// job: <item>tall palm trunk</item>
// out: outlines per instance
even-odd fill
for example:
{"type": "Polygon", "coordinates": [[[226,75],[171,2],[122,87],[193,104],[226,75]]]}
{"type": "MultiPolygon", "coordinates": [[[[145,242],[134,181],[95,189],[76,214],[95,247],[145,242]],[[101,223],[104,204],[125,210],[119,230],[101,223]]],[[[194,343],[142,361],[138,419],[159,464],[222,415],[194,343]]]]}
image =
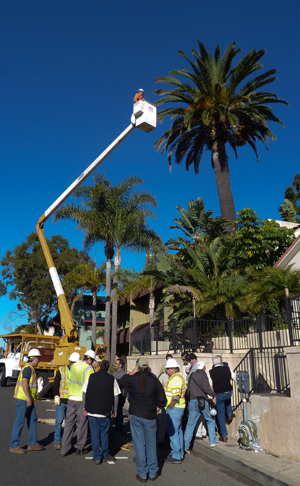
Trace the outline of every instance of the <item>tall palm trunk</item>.
{"type": "Polygon", "coordinates": [[[97,305],[97,293],[98,292],[94,291],[92,293],[93,300],[92,317],[92,349],[95,350],[96,346],[96,337],[97,319],[96,313],[97,305]]]}
{"type": "Polygon", "coordinates": [[[117,328],[118,306],[117,294],[118,280],[118,274],[121,263],[121,257],[120,250],[119,247],[116,251],[116,255],[114,261],[114,266],[115,268],[113,282],[113,293],[112,316],[112,322],[111,345],[111,362],[113,363],[116,357],[116,344],[117,328]]]}
{"type": "MultiPolygon", "coordinates": [[[[224,141],[222,139],[218,139],[214,141],[212,149],[212,162],[215,173],[216,182],[217,186],[220,205],[221,211],[222,216],[232,222],[236,219],[236,215],[234,202],[231,188],[228,164],[224,141]]],[[[233,231],[233,225],[229,225],[226,229],[229,231],[233,231]]]]}
{"type": "Polygon", "coordinates": [[[111,304],[111,261],[113,257],[114,253],[113,246],[107,243],[105,247],[105,254],[107,259],[106,266],[106,295],[105,318],[104,341],[104,343],[108,345],[106,349],[105,359],[109,360],[110,350],[110,326],[111,304]]]}

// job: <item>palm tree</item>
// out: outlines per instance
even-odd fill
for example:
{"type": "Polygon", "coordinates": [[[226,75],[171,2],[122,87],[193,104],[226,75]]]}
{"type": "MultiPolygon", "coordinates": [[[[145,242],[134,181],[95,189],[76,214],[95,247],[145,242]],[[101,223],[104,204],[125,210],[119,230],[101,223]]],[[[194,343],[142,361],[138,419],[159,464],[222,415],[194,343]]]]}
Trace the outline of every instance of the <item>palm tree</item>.
{"type": "Polygon", "coordinates": [[[92,322],[92,341],[93,349],[96,349],[97,316],[96,318],[97,302],[97,295],[100,289],[105,287],[106,276],[105,273],[106,264],[104,263],[99,267],[97,268],[87,264],[81,264],[76,267],[63,278],[63,285],[70,290],[80,290],[73,301],[71,307],[71,313],[73,314],[75,304],[83,295],[86,291],[90,291],[93,299],[92,322]]]}
{"type": "MultiPolygon", "coordinates": [[[[142,179],[132,176],[127,178],[113,187],[104,175],[99,174],[94,177],[95,186],[81,186],[74,192],[73,196],[81,199],[81,205],[68,204],[58,210],[54,216],[54,220],[69,219],[78,222],[78,228],[85,232],[83,244],[85,249],[89,250],[96,242],[105,242],[106,268],[106,299],[105,322],[105,344],[109,344],[111,305],[111,264],[116,248],[114,289],[116,289],[118,269],[121,262],[121,251],[126,248],[135,251],[140,251],[148,245],[149,238],[158,238],[155,232],[148,228],[144,221],[147,217],[156,217],[153,212],[144,206],[156,207],[157,203],[154,197],[147,191],[133,192],[134,188],[142,183],[142,179]]],[[[111,342],[112,352],[111,359],[115,359],[116,328],[117,320],[115,307],[112,328],[112,338],[111,342]]],[[[109,355],[109,345],[106,354],[107,359],[109,355]]]]}
{"type": "Polygon", "coordinates": [[[240,88],[241,83],[250,75],[263,67],[260,61],[266,50],[252,50],[247,54],[233,67],[233,62],[240,49],[235,49],[235,41],[230,45],[222,57],[219,45],[215,48],[214,58],[209,54],[202,43],[198,41],[199,52],[193,48],[194,61],[192,61],[180,50],[179,54],[191,65],[191,71],[184,68],[172,71],[170,76],[157,77],[156,82],[174,85],[176,88],[158,89],[153,92],[163,97],[155,103],[158,106],[169,103],[175,103],[175,107],[167,107],[158,113],[158,120],[162,122],[167,115],[174,120],[171,127],[155,143],[156,150],[167,150],[170,167],[172,155],[175,151],[175,162],[180,164],[185,157],[187,171],[193,163],[195,172],[199,173],[199,166],[204,148],[211,150],[211,161],[215,174],[222,216],[232,222],[236,216],[230,181],[226,143],[230,144],[237,158],[237,148],[249,144],[259,160],[256,145],[258,139],[267,147],[268,138],[275,139],[274,135],[267,125],[269,121],[277,122],[284,126],[280,119],[275,116],[268,104],[275,103],[287,103],[275,94],[257,90],[278,79],[274,76],[276,70],[272,69],[249,80],[240,88]],[[183,76],[184,82],[180,81],[176,76],[183,76]]]}
{"type": "Polygon", "coordinates": [[[154,275],[146,273],[157,269],[157,254],[161,255],[166,254],[166,250],[161,241],[151,241],[146,253],[146,261],[144,269],[142,272],[137,272],[133,269],[123,269],[119,276],[121,287],[118,292],[118,298],[124,298],[129,297],[133,299],[137,297],[145,290],[149,290],[149,323],[151,338],[152,342],[154,339],[154,320],[155,298],[155,293],[156,285],[161,282],[154,275]]]}
{"type": "MultiPolygon", "coordinates": [[[[186,238],[190,239],[192,242],[197,243],[204,235],[207,240],[211,240],[221,235],[226,235],[225,226],[231,222],[219,216],[217,217],[212,217],[213,212],[212,210],[206,211],[202,197],[198,197],[196,201],[192,200],[188,201],[188,210],[180,206],[176,206],[176,208],[180,213],[182,217],[174,219],[175,225],[171,225],[169,229],[178,229],[187,237],[183,240],[187,242],[186,238]]],[[[181,246],[181,242],[182,238],[178,237],[177,239],[170,239],[166,244],[167,247],[172,250],[179,250],[181,246]]]]}

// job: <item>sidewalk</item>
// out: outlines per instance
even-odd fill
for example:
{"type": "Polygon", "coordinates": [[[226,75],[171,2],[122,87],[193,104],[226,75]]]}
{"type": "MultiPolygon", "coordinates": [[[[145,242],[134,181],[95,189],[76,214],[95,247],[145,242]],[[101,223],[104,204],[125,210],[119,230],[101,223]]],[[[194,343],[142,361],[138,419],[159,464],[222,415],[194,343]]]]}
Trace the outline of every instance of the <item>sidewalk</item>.
{"type": "Polygon", "coordinates": [[[219,446],[214,448],[210,448],[208,438],[200,440],[195,440],[193,450],[238,472],[260,483],[265,486],[300,486],[300,463],[287,458],[283,456],[278,457],[264,452],[247,451],[240,449],[236,439],[229,438],[227,443],[220,442],[219,446]]]}

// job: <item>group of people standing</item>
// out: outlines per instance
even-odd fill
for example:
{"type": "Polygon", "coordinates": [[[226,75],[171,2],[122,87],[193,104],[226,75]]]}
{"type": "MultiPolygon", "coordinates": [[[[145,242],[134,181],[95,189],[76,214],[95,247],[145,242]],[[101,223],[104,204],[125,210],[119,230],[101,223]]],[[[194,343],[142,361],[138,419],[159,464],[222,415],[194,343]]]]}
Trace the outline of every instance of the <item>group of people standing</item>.
{"type": "MultiPolygon", "coordinates": [[[[181,464],[185,453],[189,455],[193,436],[201,414],[205,418],[211,447],[216,446],[215,420],[210,412],[209,402],[217,408],[220,440],[226,442],[228,436],[225,419],[230,423],[234,416],[230,402],[232,391],[231,379],[235,379],[234,374],[218,355],[213,358],[213,368],[207,374],[204,362],[198,361],[196,355],[183,353],[182,358],[185,369],[181,374],[179,363],[168,354],[164,372],[157,378],[151,371],[148,360],[143,357],[138,360],[134,369],[125,375],[123,359],[116,359],[113,377],[109,371],[109,361],[101,361],[92,350],[85,352],[83,361],[77,352],[70,354],[69,365],[60,367],[56,374],[54,384],[54,401],[56,408],[54,439],[54,448],[60,451],[62,458],[74,451],[78,455],[84,455],[89,426],[90,430],[94,464],[99,465],[103,462],[114,460],[109,451],[109,439],[110,419],[113,412],[117,432],[122,435],[123,418],[122,409],[127,396],[129,403],[130,426],[137,470],[136,479],[143,482],[156,480],[158,476],[157,443],[164,442],[166,430],[170,441],[171,452],[164,461],[171,464],[181,464]],[[76,444],[71,445],[76,422],[77,426],[76,444]],[[63,430],[62,423],[65,418],[65,426],[63,430]]],[[[10,453],[26,453],[25,449],[19,446],[21,432],[26,418],[29,430],[27,451],[37,451],[45,449],[38,443],[36,427],[37,420],[33,401],[37,399],[37,387],[35,370],[40,358],[39,350],[30,350],[27,364],[20,372],[14,396],[17,408],[10,445],[10,453]]]]}

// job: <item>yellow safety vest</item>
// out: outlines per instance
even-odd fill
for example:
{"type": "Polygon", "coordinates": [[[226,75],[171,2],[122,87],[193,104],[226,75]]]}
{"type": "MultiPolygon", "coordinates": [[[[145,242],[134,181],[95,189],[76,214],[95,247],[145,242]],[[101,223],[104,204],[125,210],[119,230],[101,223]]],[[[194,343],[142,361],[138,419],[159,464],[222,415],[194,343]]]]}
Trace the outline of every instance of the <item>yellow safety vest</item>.
{"type": "Polygon", "coordinates": [[[73,364],[70,369],[69,379],[69,383],[68,398],[77,401],[82,401],[82,388],[84,383],[88,376],[94,373],[94,369],[85,362],[81,361],[73,364]]]}
{"type": "Polygon", "coordinates": [[[14,398],[19,399],[25,401],[27,401],[27,397],[23,389],[22,384],[23,373],[24,369],[29,367],[32,371],[30,379],[28,380],[28,384],[30,395],[32,401],[37,400],[38,396],[38,389],[36,375],[34,368],[29,364],[27,364],[27,365],[23,367],[19,374],[16,387],[15,388],[14,398]]]}
{"type": "Polygon", "coordinates": [[[69,398],[68,397],[69,382],[69,378],[70,370],[68,366],[62,366],[59,368],[61,375],[61,379],[60,383],[59,392],[60,398],[65,399],[69,398]]]}
{"type": "Polygon", "coordinates": [[[185,401],[186,383],[183,376],[179,373],[174,373],[169,379],[165,387],[165,391],[167,402],[166,409],[172,401],[173,397],[178,396],[180,397],[179,401],[174,406],[174,408],[185,408],[185,401]]]}

